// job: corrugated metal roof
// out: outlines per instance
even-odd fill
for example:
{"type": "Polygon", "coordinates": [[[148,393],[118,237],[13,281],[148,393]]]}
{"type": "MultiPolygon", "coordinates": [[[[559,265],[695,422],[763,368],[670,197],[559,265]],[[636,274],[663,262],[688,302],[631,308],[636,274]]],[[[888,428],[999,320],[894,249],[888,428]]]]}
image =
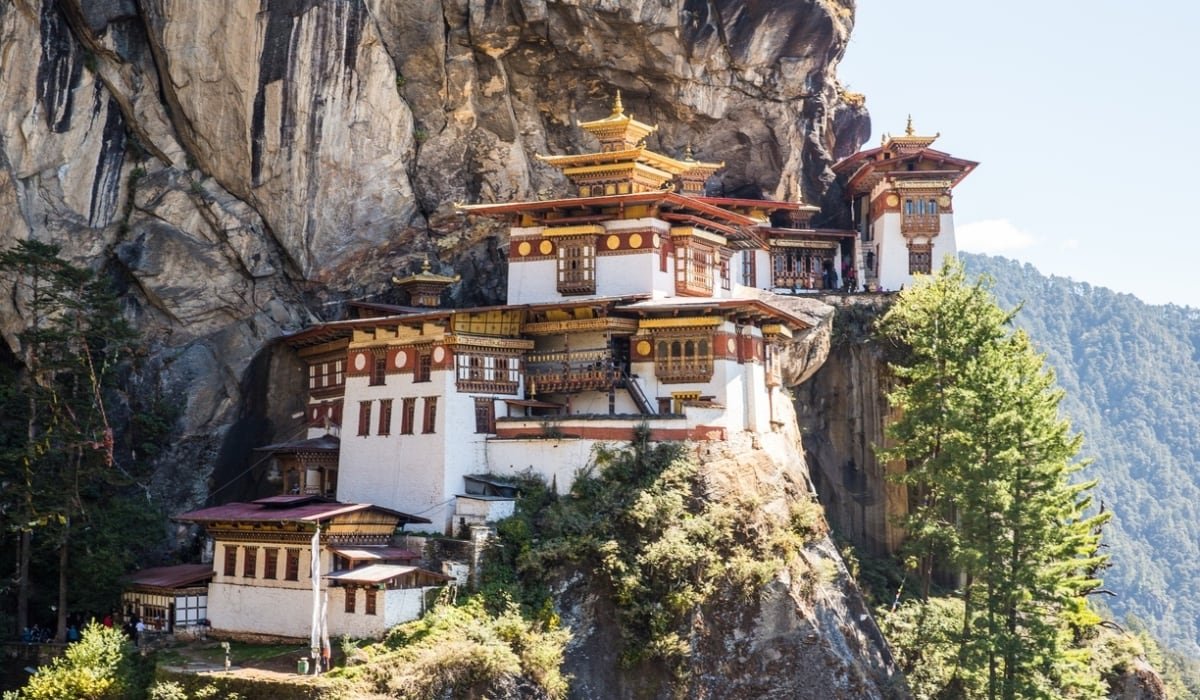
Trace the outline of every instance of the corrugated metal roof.
{"type": "Polygon", "coordinates": [[[337,452],[340,448],[340,438],[329,434],[325,434],[319,437],[302,440],[278,443],[253,448],[257,451],[288,452],[337,452]]]}
{"type": "Polygon", "coordinates": [[[332,552],[352,560],[376,560],[380,561],[393,560],[415,560],[420,558],[419,554],[405,548],[386,546],[379,547],[329,547],[332,552]]]}
{"type": "Polygon", "coordinates": [[[158,567],[143,569],[124,578],[127,584],[163,588],[183,588],[209,581],[215,573],[211,564],[182,564],[171,566],[158,567]]]}
{"type": "Polygon", "coordinates": [[[376,584],[385,582],[406,574],[418,572],[427,577],[447,581],[452,579],[439,573],[421,569],[415,566],[408,566],[385,564],[374,564],[354,569],[338,572],[325,576],[331,580],[355,583],[376,584]]]}

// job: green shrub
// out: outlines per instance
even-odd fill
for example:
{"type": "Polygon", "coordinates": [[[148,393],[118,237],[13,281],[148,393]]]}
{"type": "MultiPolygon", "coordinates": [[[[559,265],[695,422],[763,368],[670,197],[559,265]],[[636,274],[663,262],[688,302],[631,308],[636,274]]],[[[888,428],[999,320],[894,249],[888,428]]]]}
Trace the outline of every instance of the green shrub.
{"type": "Polygon", "coordinates": [[[84,629],[81,640],[67,647],[65,654],[37,671],[22,690],[4,694],[5,700],[119,700],[136,695],[138,670],[133,662],[127,640],[120,630],[93,624],[84,629]]]}

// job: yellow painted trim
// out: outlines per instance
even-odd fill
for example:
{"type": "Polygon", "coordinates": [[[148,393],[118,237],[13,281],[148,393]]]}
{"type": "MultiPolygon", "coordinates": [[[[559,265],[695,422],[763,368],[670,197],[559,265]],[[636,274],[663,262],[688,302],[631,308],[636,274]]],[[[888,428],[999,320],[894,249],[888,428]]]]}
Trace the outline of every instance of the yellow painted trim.
{"type": "Polygon", "coordinates": [[[789,338],[793,338],[793,334],[790,328],[781,324],[765,324],[762,328],[763,335],[777,335],[789,338]]]}
{"type": "Polygon", "coordinates": [[[695,317],[670,318],[640,319],[639,324],[639,329],[670,328],[713,327],[718,326],[725,320],[721,317],[713,316],[697,316],[695,317]]]}
{"type": "Polygon", "coordinates": [[[679,226],[670,228],[670,232],[673,237],[694,237],[723,246],[728,246],[728,241],[726,237],[691,226],[679,226]]]}
{"type": "Polygon", "coordinates": [[[581,225],[553,227],[548,227],[542,231],[542,235],[546,237],[573,236],[580,235],[597,235],[605,233],[604,227],[596,224],[585,224],[581,225]]]}

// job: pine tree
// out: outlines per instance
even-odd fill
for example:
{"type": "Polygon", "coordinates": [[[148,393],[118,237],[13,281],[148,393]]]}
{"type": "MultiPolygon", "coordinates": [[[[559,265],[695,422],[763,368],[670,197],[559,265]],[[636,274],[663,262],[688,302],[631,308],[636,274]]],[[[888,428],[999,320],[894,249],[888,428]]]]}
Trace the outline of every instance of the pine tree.
{"type": "Polygon", "coordinates": [[[909,469],[900,477],[915,497],[906,524],[923,596],[928,597],[937,565],[954,572],[964,605],[955,671],[946,693],[957,697],[1018,698],[1092,697],[1100,693],[1099,680],[1089,673],[1079,644],[1099,619],[1087,608],[1085,596],[1100,585],[1094,574],[1104,562],[1096,552],[1103,515],[1089,515],[1091,482],[1072,483],[1072,478],[1086,464],[1075,459],[1082,440],[1057,413],[1062,394],[1024,334],[1010,329],[1013,314],[997,307],[983,282],[968,284],[960,264],[949,259],[941,272],[904,292],[880,324],[880,333],[898,352],[892,366],[898,385],[888,398],[901,415],[887,430],[893,446],[880,452],[883,459],[905,461],[909,469]]]}
{"type": "Polygon", "coordinates": [[[24,438],[0,456],[3,480],[10,484],[6,513],[9,527],[17,533],[18,628],[28,624],[29,572],[35,530],[57,550],[59,564],[58,637],[63,638],[66,630],[69,551],[73,519],[86,514],[87,504],[105,496],[105,486],[113,480],[114,438],[107,414],[105,392],[110,388],[121,357],[129,351],[134,335],[121,316],[110,288],[90,271],[61,259],[58,247],[28,240],[0,253],[0,277],[10,284],[26,329],[19,334],[21,370],[16,389],[24,397],[24,438]]]}

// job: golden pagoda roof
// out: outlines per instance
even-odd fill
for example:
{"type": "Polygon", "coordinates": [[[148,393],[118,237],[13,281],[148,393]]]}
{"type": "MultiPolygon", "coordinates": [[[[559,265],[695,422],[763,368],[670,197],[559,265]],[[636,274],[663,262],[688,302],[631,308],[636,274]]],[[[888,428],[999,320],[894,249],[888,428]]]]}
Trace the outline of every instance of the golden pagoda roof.
{"type": "Polygon", "coordinates": [[[644,146],[603,152],[548,156],[536,155],[539,160],[569,173],[580,168],[618,164],[630,164],[639,163],[671,175],[694,174],[703,174],[707,177],[724,166],[724,162],[716,163],[676,159],[653,151],[644,146]]]}
{"type": "Polygon", "coordinates": [[[918,150],[929,147],[940,135],[940,131],[932,136],[925,136],[917,135],[913,126],[912,116],[909,114],[904,136],[891,136],[885,133],[882,138],[882,148],[902,152],[918,150]]]}
{"type": "Polygon", "coordinates": [[[450,285],[457,282],[461,279],[461,275],[447,276],[435,274],[431,272],[431,264],[427,255],[424,257],[421,272],[401,278],[393,276],[392,280],[395,285],[400,286],[405,286],[416,283],[429,283],[450,285]]]}
{"type": "Polygon", "coordinates": [[[603,141],[621,138],[627,143],[635,144],[645,137],[658,129],[657,125],[650,125],[635,119],[630,115],[625,115],[619,89],[617,90],[611,114],[607,117],[597,120],[579,123],[579,126],[603,141]]]}

